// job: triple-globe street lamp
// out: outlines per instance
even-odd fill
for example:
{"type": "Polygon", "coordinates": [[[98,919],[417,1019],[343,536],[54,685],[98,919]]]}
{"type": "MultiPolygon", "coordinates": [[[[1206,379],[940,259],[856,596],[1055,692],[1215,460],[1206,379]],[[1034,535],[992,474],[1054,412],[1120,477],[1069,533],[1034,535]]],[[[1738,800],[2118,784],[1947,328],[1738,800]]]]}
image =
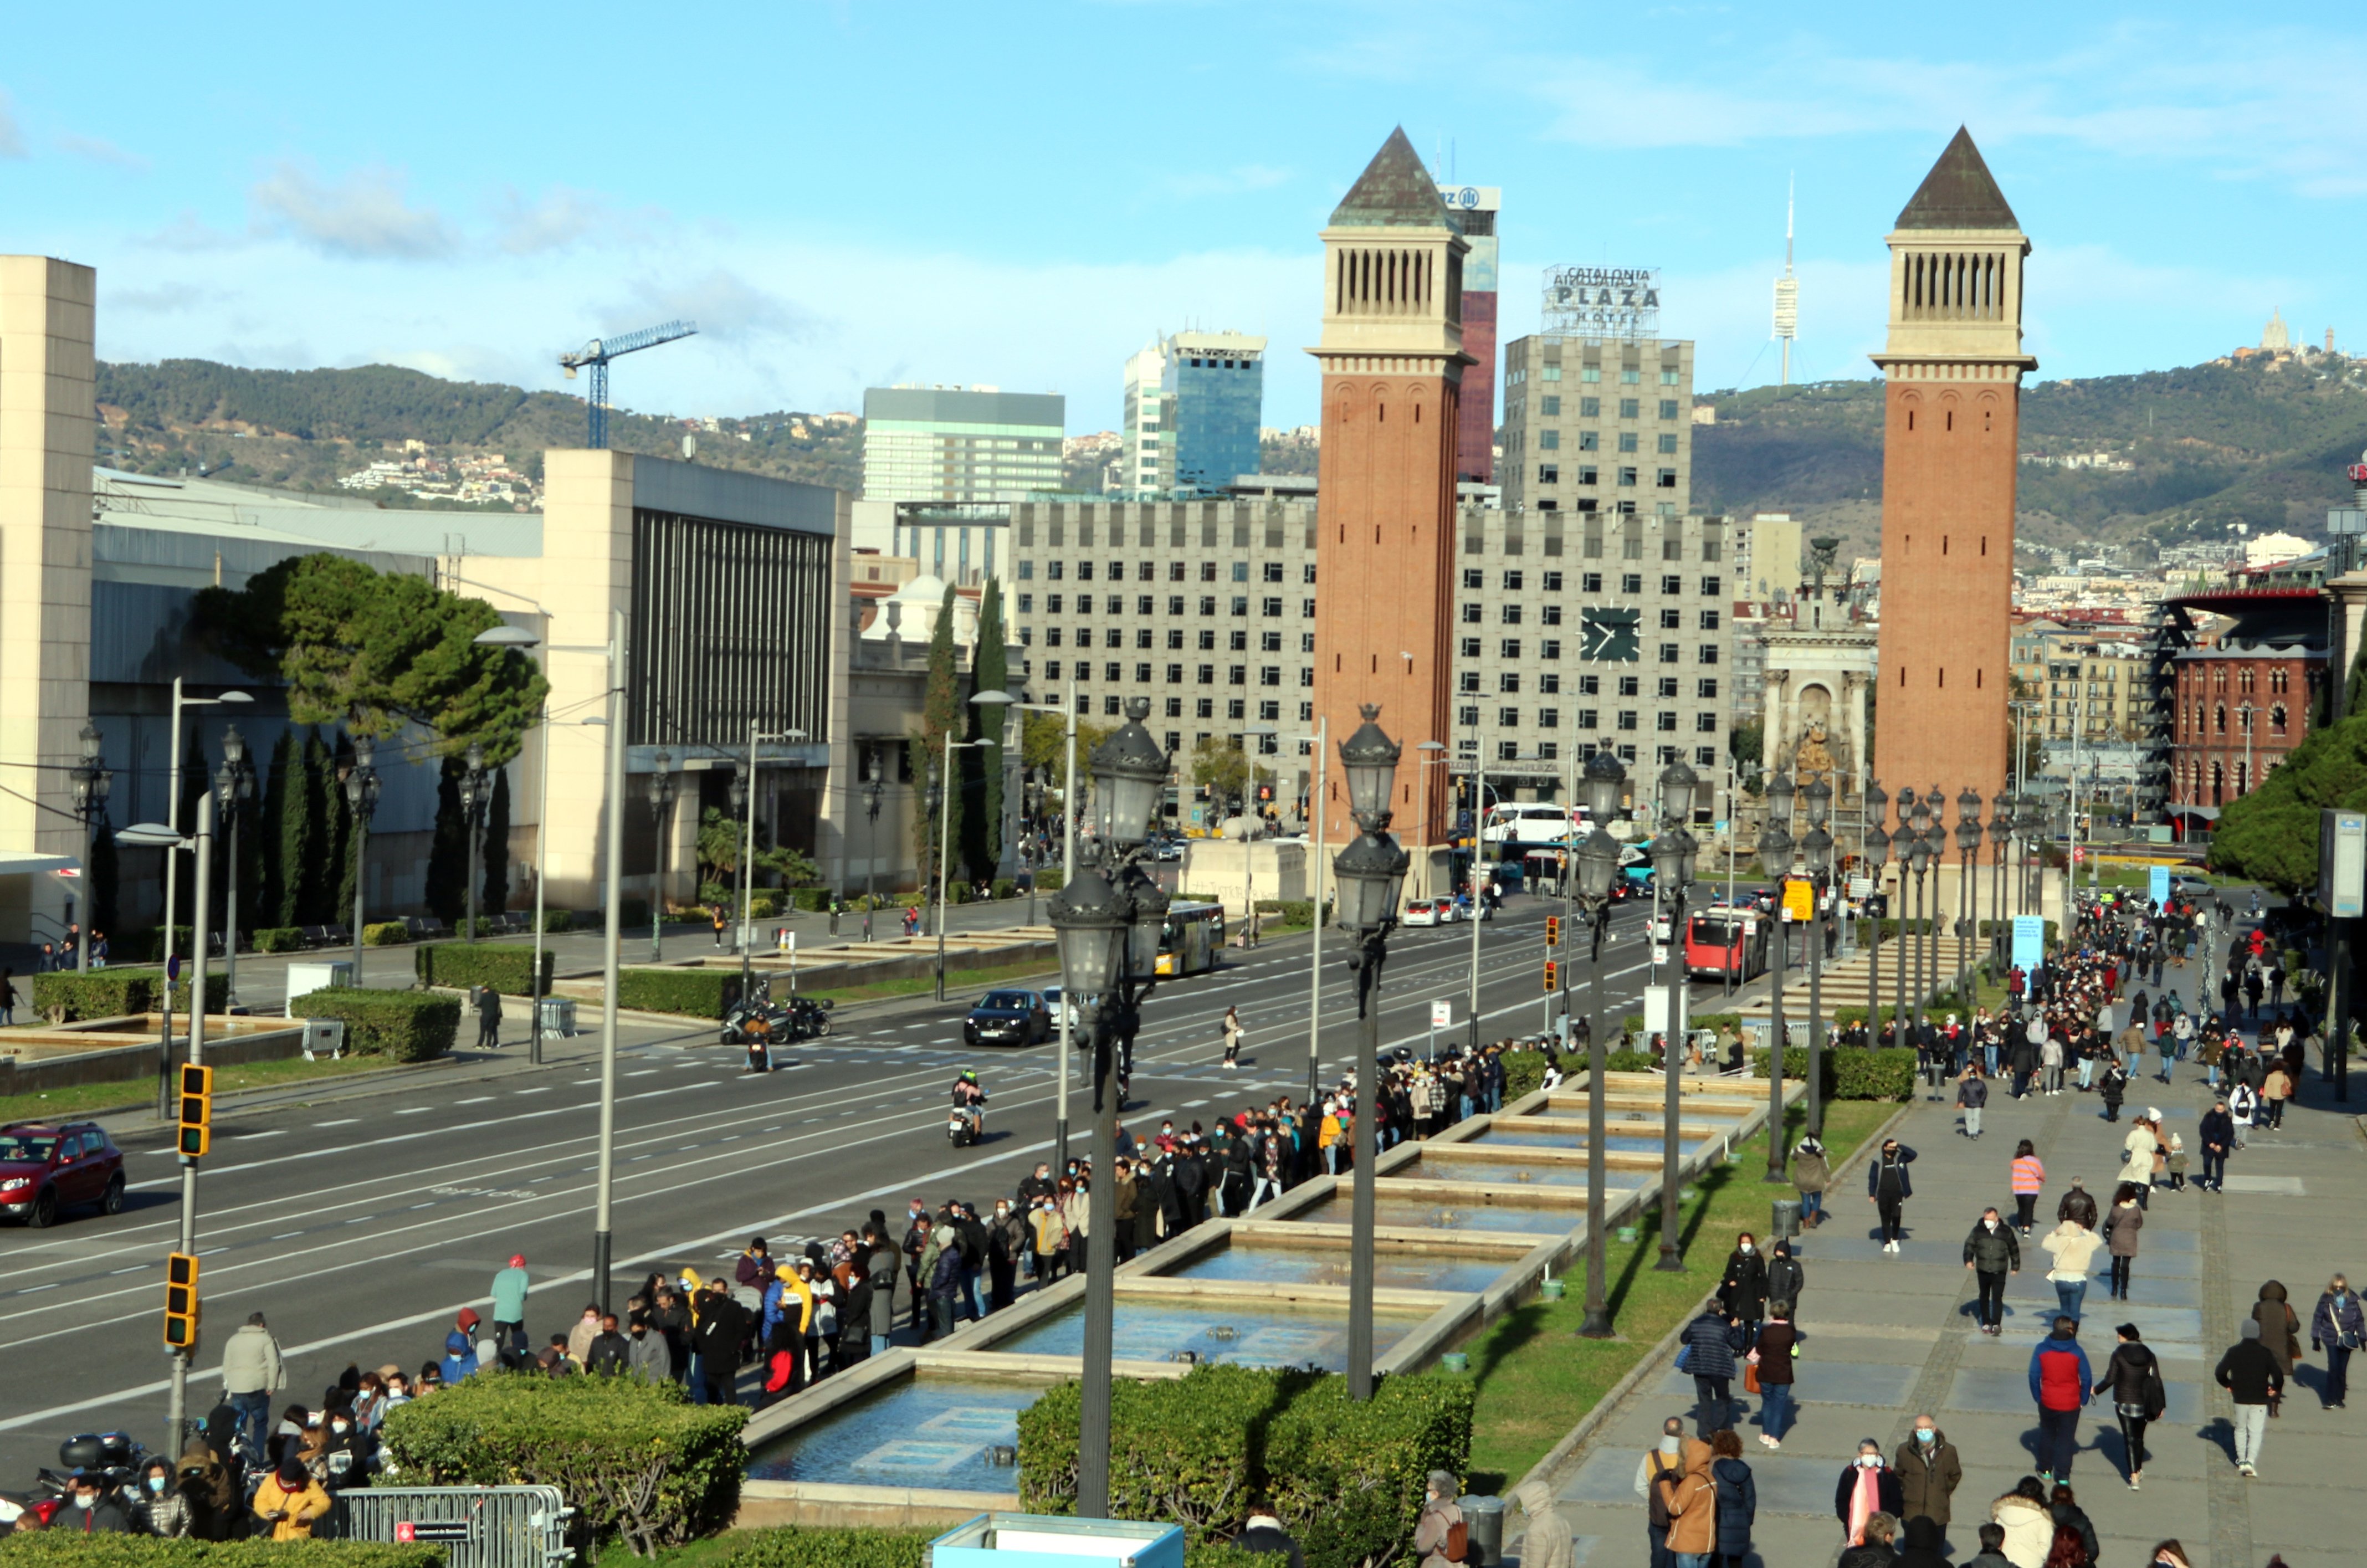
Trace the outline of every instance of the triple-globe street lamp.
{"type": "Polygon", "coordinates": [[[1663,768],[1657,780],[1656,831],[1649,851],[1654,875],[1653,957],[1657,972],[1662,964],[1672,964],[1672,978],[1667,981],[1668,1013],[1663,1038],[1664,1098],[1663,1158],[1659,1270],[1682,1270],[1680,1210],[1683,1151],[1680,1134],[1685,1040],[1688,1034],[1689,971],[1683,956],[1686,892],[1693,881],[1698,844],[1687,828],[1699,779],[1693,769],[1679,758],[1663,768]],[[1664,915],[1669,939],[1663,946],[1660,936],[1664,915]]]}
{"type": "Polygon", "coordinates": [[[1577,1334],[1589,1338],[1609,1338],[1615,1333],[1607,1301],[1607,1257],[1605,1176],[1607,1042],[1604,1030],[1596,1027],[1592,1015],[1600,1003],[1600,959],[1612,885],[1618,873],[1620,848],[1604,825],[1617,813],[1625,785],[1625,768],[1612,750],[1604,746],[1589,756],[1582,774],[1592,830],[1573,852],[1577,897],[1587,912],[1591,938],[1588,1028],[1588,1243],[1585,1317],[1577,1334]]]}
{"type": "Polygon", "coordinates": [[[248,744],[233,724],[226,728],[222,742],[223,761],[217,767],[213,782],[220,822],[227,823],[230,830],[229,853],[226,864],[226,892],[223,939],[225,957],[224,1011],[230,1011],[237,1006],[236,967],[239,940],[239,892],[237,880],[240,857],[240,835],[243,803],[254,795],[254,769],[248,759],[248,744]]]}

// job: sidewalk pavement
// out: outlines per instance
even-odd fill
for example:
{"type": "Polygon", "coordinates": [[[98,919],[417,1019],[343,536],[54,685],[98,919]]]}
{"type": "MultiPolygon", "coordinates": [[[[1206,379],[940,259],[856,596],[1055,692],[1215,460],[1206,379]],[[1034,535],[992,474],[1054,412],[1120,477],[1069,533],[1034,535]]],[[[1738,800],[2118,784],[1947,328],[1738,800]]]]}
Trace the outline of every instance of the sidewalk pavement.
{"type": "MultiPolygon", "coordinates": [[[[2074,1176],[2108,1204],[2128,1119],[2108,1125],[2094,1095],[1992,1096],[1979,1141],[1964,1139],[1954,1106],[1926,1101],[1920,1096],[1896,1133],[1919,1153],[1902,1254],[1884,1256],[1859,1164],[1830,1195],[1829,1221],[1799,1244],[1806,1271],[1795,1423],[1778,1453],[1756,1442],[1759,1400],[1735,1387],[1745,1449],[1759,1490],[1754,1559],[1787,1567],[1833,1562],[1841,1541],[1832,1506],[1838,1477],[1862,1437],[1874,1437],[1894,1454],[1920,1412],[1934,1415],[1965,1469],[1946,1535],[1952,1561],[1972,1557],[1989,1504],[2036,1467],[2037,1416],[2026,1385],[2029,1357],[2056,1309],[2039,1242],[2074,1176]],[[2010,1280],[2002,1338],[1979,1334],[1961,1244],[1985,1205],[2013,1214],[2007,1173],[2018,1139],[2033,1138],[2048,1174],[2021,1272],[2010,1280]]],[[[2139,1568],[2157,1540],[2179,1539],[2194,1568],[2252,1568],[2277,1551],[2294,1568],[2355,1559],[2367,1501],[2353,1477],[2367,1454],[2367,1411],[2320,1410],[2324,1357],[2298,1361],[2280,1418],[2270,1423],[2257,1481],[2235,1472],[2227,1400],[2212,1373],[2268,1278],[2282,1280],[2304,1325],[2333,1271],[2367,1282],[2355,1202],[2367,1165],[2355,1105],[2338,1105],[2313,1067],[2282,1131],[2251,1131],[2249,1146],[2231,1159],[2225,1194],[2153,1192],[2127,1303],[2111,1301],[2100,1248],[2079,1339],[2100,1378],[2121,1323],[2135,1323],[2162,1364],[2169,1409],[2148,1433],[2145,1491],[2126,1489],[2122,1438],[2107,1396],[2086,1410],[2070,1483],[2096,1526],[2107,1568],[2139,1568]]],[[[1670,1414],[1693,1415],[1693,1381],[1670,1369],[1644,1379],[1599,1432],[1549,1478],[1586,1568],[1646,1565],[1645,1507],[1631,1485],[1637,1462],[1670,1414]]],[[[2212,1102],[2191,1062],[2174,1085],[2133,1082],[2126,1112],[2157,1107],[2194,1152],[2197,1119],[2212,1102]]],[[[1694,1245],[1724,1250],[1733,1237],[1701,1235],[1694,1245]]]]}

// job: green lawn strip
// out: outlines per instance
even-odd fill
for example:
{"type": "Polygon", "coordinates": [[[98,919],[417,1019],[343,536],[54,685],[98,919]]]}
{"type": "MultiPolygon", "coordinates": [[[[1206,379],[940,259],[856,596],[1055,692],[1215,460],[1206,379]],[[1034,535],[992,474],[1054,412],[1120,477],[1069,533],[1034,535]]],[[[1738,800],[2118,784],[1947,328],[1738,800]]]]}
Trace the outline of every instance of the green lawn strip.
{"type": "MultiPolygon", "coordinates": [[[[934,991],[934,974],[842,988],[798,988],[800,995],[829,999],[839,1004],[907,997],[934,991]]],[[[1026,978],[1058,975],[1057,961],[1035,960],[1030,962],[989,969],[948,969],[946,977],[949,994],[957,990],[991,987],[1026,978]]],[[[786,988],[776,996],[786,996],[786,988]]]]}
{"type": "MultiPolygon", "coordinates": [[[[0,1123],[84,1116],[91,1111],[153,1099],[153,1079],[123,1079],[0,1097],[0,1123]]],[[[213,1091],[219,1096],[243,1090],[281,1086],[397,1065],[382,1056],[349,1055],[336,1061],[323,1058],[309,1062],[300,1057],[216,1068],[213,1091]]]]}
{"type": "MultiPolygon", "coordinates": [[[[1791,1187],[1765,1184],[1766,1144],[1764,1132],[1738,1148],[1735,1162],[1714,1167],[1695,1182],[1696,1196],[1682,1207],[1686,1265],[1682,1271],[1659,1271],[1659,1204],[1641,1222],[1635,1244],[1621,1244],[1614,1234],[1607,1250],[1608,1296],[1619,1337],[1601,1341],[1580,1338],[1575,1332],[1584,1319],[1585,1277],[1582,1262],[1567,1275],[1564,1300],[1534,1299],[1493,1323],[1465,1346],[1478,1388],[1468,1489],[1499,1495],[1555,1446],[1672,1327],[1693,1315],[1716,1285],[1738,1232],[1766,1235],[1772,1199],[1797,1196],[1791,1187]]],[[[1883,1102],[1836,1102],[1828,1107],[1824,1139],[1835,1165],[1898,1108],[1883,1102]]],[[[1792,1142],[1805,1127],[1805,1107],[1795,1104],[1788,1112],[1792,1142]]],[[[1809,1291],[1817,1289],[1811,1266],[1809,1291]]]]}

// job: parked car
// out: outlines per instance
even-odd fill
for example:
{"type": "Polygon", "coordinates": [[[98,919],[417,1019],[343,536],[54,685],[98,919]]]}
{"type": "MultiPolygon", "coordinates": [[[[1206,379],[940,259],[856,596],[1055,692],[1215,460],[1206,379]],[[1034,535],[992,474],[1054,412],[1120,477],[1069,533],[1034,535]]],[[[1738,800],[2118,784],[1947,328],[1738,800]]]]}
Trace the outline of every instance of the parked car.
{"type": "Polygon", "coordinates": [[[1454,903],[1450,899],[1416,898],[1409,901],[1400,922],[1403,926],[1435,926],[1452,924],[1455,917],[1454,903]]]}
{"type": "Polygon", "coordinates": [[[126,1183],[122,1153],[96,1123],[80,1122],[51,1125],[28,1122],[0,1127],[0,1212],[37,1229],[48,1226],[67,1208],[94,1204],[109,1215],[120,1211],[126,1183]]]}
{"type": "Polygon", "coordinates": [[[1026,1046],[1041,1042],[1052,1030],[1051,1017],[1043,996],[1033,991],[1000,989],[987,993],[970,1010],[964,1020],[964,1041],[970,1046],[993,1045],[1026,1046]]]}

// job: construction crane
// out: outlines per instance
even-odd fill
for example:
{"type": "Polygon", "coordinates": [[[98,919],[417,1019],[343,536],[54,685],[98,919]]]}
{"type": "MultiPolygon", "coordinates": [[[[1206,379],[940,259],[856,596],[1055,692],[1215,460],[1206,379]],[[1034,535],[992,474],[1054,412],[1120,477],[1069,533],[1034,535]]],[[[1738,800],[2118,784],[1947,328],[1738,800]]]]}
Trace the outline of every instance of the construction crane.
{"type": "Polygon", "coordinates": [[[591,378],[587,405],[588,424],[587,445],[594,449],[605,449],[607,445],[608,364],[617,358],[697,334],[696,322],[676,321],[606,338],[594,338],[580,350],[562,354],[559,361],[567,379],[573,381],[580,368],[588,368],[591,378]]]}

